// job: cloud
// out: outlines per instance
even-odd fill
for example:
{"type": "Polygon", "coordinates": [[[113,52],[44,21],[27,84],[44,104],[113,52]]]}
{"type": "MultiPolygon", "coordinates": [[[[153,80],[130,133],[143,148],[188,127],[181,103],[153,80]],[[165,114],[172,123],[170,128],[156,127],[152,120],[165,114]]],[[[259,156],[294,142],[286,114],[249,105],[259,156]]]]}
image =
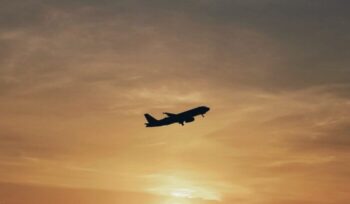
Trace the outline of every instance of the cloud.
{"type": "MultiPolygon", "coordinates": [[[[67,2],[54,3],[50,1],[44,1],[40,7],[43,13],[39,27],[29,28],[18,26],[15,30],[25,31],[26,39],[22,34],[19,45],[26,54],[17,67],[25,66],[26,55],[30,58],[32,64],[39,73],[45,70],[51,72],[64,69],[73,70],[83,61],[105,67],[109,64],[115,66],[119,73],[124,73],[126,68],[132,72],[139,72],[142,63],[142,70],[149,69],[148,76],[143,75],[145,80],[151,77],[177,76],[186,79],[193,77],[221,83],[226,82],[229,86],[246,85],[265,89],[282,90],[288,88],[300,88],[319,85],[347,83],[348,69],[346,69],[347,57],[340,53],[346,53],[347,48],[343,42],[348,39],[340,33],[346,33],[346,27],[336,24],[339,20],[346,21],[346,13],[338,12],[327,20],[326,24],[337,25],[338,35],[326,32],[315,16],[324,16],[326,6],[322,4],[295,2],[285,2],[267,1],[263,3],[254,2],[246,3],[239,1],[216,4],[204,1],[200,2],[176,2],[178,3],[152,1],[145,5],[137,1],[127,2],[107,2],[103,5],[94,1],[73,3],[67,2]],[[293,11],[304,8],[302,15],[294,16],[293,11]],[[295,22],[283,23],[292,17],[295,22]],[[215,25],[209,18],[217,18],[215,25]],[[189,12],[179,12],[183,9],[189,12]],[[162,15],[162,20],[156,17],[162,15]],[[121,8],[128,8],[127,12],[121,8]]],[[[338,3],[327,3],[327,8],[335,8],[327,12],[333,12],[340,7],[338,3]]],[[[36,21],[35,17],[22,19],[36,21]]]]}
{"type": "Polygon", "coordinates": [[[0,9],[3,16],[0,21],[0,125],[1,180],[34,181],[42,184],[143,191],[151,182],[143,177],[156,172],[177,172],[191,172],[190,180],[199,180],[221,196],[223,202],[256,203],[344,203],[348,195],[333,190],[347,188],[349,117],[349,37],[347,2],[342,0],[316,2],[275,0],[225,1],[119,1],[59,1],[43,0],[22,2],[17,1],[5,2],[0,9]],[[212,107],[208,117],[185,127],[171,126],[165,129],[144,129],[142,113],[178,112],[202,104],[212,107]]]}

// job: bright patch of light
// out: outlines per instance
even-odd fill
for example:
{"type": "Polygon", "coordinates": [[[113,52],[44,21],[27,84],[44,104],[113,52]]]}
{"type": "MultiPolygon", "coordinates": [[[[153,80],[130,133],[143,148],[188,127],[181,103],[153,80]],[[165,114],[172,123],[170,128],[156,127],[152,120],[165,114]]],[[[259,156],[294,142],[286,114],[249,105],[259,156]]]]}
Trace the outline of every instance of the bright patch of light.
{"type": "Polygon", "coordinates": [[[182,176],[172,175],[154,175],[150,178],[156,180],[154,187],[146,189],[149,192],[155,194],[166,196],[173,202],[183,204],[192,202],[197,199],[207,200],[211,200],[220,201],[221,197],[218,191],[212,185],[205,183],[197,181],[191,180],[188,175],[186,179],[182,176]]]}
{"type": "Polygon", "coordinates": [[[170,194],[171,196],[176,197],[188,198],[192,198],[193,196],[193,191],[192,191],[188,189],[177,189],[173,191],[170,194]]]}

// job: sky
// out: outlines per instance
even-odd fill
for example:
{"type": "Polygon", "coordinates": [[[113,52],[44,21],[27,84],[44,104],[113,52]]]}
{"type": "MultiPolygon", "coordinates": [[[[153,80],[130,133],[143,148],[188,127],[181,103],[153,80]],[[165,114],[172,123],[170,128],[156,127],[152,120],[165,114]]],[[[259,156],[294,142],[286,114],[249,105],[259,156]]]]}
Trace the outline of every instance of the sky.
{"type": "Polygon", "coordinates": [[[74,1],[32,0],[2,0],[0,11],[0,204],[77,204],[141,204],[344,204],[350,200],[350,16],[348,10],[350,3],[346,0],[220,0],[78,0],[74,1]],[[197,117],[195,121],[184,126],[177,124],[159,128],[145,128],[143,113],[149,113],[158,118],[163,118],[162,112],[178,113],[204,104],[211,108],[205,118],[197,117]]]}

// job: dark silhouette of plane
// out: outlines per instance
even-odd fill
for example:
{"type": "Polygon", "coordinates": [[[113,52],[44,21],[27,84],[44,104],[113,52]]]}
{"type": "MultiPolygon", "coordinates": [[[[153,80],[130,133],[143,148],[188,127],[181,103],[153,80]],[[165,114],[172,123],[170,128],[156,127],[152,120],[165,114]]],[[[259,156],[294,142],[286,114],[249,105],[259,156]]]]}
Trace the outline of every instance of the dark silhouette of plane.
{"type": "Polygon", "coordinates": [[[164,118],[159,120],[158,120],[153,117],[149,114],[148,113],[144,114],[145,117],[148,123],[145,123],[146,127],[155,127],[169,125],[174,123],[178,123],[182,125],[186,122],[187,123],[192,122],[196,119],[193,117],[200,115],[204,116],[204,114],[208,112],[210,108],[205,106],[201,106],[178,114],[175,114],[166,112],[162,113],[168,116],[164,118]]]}

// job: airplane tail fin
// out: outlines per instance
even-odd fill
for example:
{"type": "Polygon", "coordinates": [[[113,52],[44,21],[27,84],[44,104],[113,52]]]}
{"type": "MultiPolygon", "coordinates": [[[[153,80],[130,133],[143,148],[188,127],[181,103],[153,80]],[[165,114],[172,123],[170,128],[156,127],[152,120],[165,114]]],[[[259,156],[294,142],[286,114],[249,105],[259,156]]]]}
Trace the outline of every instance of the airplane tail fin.
{"type": "Polygon", "coordinates": [[[158,122],[158,120],[157,120],[149,114],[144,114],[145,117],[148,123],[150,124],[158,122]]]}

